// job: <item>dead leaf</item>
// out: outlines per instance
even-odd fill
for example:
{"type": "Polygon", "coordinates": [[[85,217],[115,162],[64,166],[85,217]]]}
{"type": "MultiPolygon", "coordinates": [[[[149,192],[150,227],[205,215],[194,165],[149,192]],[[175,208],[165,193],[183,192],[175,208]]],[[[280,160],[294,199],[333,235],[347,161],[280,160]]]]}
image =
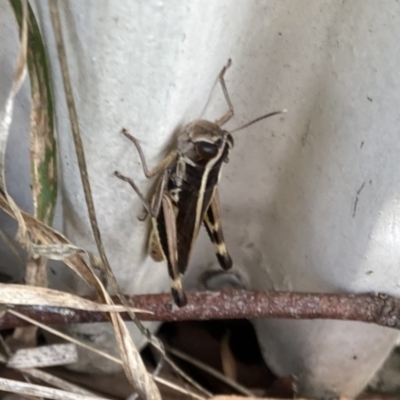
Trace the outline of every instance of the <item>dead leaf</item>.
{"type": "Polygon", "coordinates": [[[78,352],[75,344],[68,343],[64,344],[57,344],[28,348],[19,349],[11,356],[7,362],[7,367],[16,369],[29,368],[41,368],[53,366],[57,366],[75,363],[78,361],[78,352]]]}
{"type": "Polygon", "coordinates": [[[10,379],[0,378],[0,390],[2,391],[14,393],[31,396],[42,397],[49,399],[62,400],[110,400],[102,397],[90,396],[68,392],[63,390],[55,389],[30,383],[26,383],[10,379]]]}

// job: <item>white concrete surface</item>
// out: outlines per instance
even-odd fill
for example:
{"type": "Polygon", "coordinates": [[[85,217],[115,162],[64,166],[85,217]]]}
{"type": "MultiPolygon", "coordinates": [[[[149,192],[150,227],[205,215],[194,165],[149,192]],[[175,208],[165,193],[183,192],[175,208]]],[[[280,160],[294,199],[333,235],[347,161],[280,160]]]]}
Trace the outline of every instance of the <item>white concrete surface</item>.
{"type": "MultiPolygon", "coordinates": [[[[153,263],[145,254],[146,226],[135,220],[142,207],[132,190],[111,175],[115,168],[133,177],[145,193],[152,185],[144,179],[134,148],[118,132],[124,126],[141,140],[150,165],[155,164],[172,138],[173,131],[181,124],[199,116],[217,74],[230,56],[234,61],[226,79],[237,117],[228,126],[233,128],[270,110],[288,108],[286,117],[267,120],[235,135],[235,146],[220,183],[226,240],[238,271],[251,288],[310,291],[383,292],[399,295],[400,208],[399,203],[400,116],[398,106],[400,98],[399,3],[386,1],[290,0],[148,1],[104,1],[60,2],[63,26],[94,198],[108,255],[122,287],[128,294],[169,290],[165,265],[153,263]]],[[[265,359],[278,375],[297,374],[303,394],[318,396],[335,392],[350,396],[359,392],[384,360],[399,335],[394,331],[364,324],[323,321],[264,321],[254,321],[265,359]]],[[[63,230],[72,241],[94,251],[62,90],[46,2],[37,1],[36,5],[49,50],[54,76],[60,156],[63,230]]],[[[29,194],[25,158],[27,133],[22,129],[27,113],[27,89],[21,94],[9,154],[10,191],[25,208],[29,194]]],[[[4,99],[13,66],[17,38],[7,3],[0,3],[1,72],[0,99],[4,99]]],[[[188,286],[196,286],[200,272],[217,266],[211,247],[204,234],[199,239],[186,282],[188,286]]],[[[106,328],[74,327],[74,333],[102,343],[104,347],[112,347],[106,328]]],[[[218,88],[206,116],[212,120],[221,115],[225,108],[218,88]]],[[[71,290],[83,290],[70,278],[58,278],[58,283],[68,283],[71,290]]],[[[98,360],[84,364],[98,367],[98,360]]]]}

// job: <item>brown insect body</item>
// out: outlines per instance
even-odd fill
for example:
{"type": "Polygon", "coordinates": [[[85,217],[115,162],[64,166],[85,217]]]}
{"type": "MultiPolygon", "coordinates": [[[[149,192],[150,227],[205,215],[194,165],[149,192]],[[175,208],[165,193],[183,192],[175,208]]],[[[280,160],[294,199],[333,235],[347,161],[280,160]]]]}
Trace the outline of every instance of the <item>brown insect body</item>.
{"type": "MultiPolygon", "coordinates": [[[[178,150],[177,159],[166,169],[166,185],[165,192],[171,200],[175,219],[177,240],[176,244],[177,258],[177,269],[179,274],[184,274],[187,268],[191,251],[199,232],[200,227],[203,222],[212,241],[216,247],[218,260],[224,269],[229,269],[232,265],[232,261],[226,250],[222,233],[215,230],[215,221],[219,218],[214,207],[210,207],[219,181],[223,162],[227,160],[229,152],[233,145],[232,136],[214,123],[204,120],[198,120],[187,125],[178,139],[178,150]]],[[[153,223],[153,233],[149,242],[150,249],[156,248],[158,241],[160,249],[168,263],[169,273],[172,278],[174,297],[178,304],[185,303],[185,299],[178,295],[180,284],[174,281],[175,274],[172,262],[171,251],[176,251],[168,246],[168,233],[164,213],[162,209],[156,217],[152,217],[153,223]],[[177,286],[175,291],[173,286],[177,286]]],[[[154,259],[159,260],[158,255],[154,259]]]]}

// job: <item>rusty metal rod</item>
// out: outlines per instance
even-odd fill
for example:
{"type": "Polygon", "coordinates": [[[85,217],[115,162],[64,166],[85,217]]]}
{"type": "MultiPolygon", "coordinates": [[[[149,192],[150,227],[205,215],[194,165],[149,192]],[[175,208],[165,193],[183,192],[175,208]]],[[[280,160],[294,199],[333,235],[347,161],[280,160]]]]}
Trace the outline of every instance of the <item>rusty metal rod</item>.
{"type": "MultiPolygon", "coordinates": [[[[160,294],[138,295],[127,298],[129,304],[136,308],[152,311],[155,314],[137,314],[142,321],[173,321],[196,320],[244,319],[265,318],[308,319],[326,319],[358,321],[377,324],[381,326],[400,329],[400,299],[382,294],[360,294],[356,295],[338,294],[323,294],[280,292],[240,291],[202,292],[188,292],[188,305],[180,309],[172,304],[170,294],[160,294]]],[[[60,324],[103,322],[108,321],[107,314],[98,312],[91,312],[55,307],[27,307],[15,306],[16,310],[42,323],[51,325],[60,324]]],[[[28,323],[6,312],[0,319],[0,330],[23,326],[28,323]]],[[[123,318],[129,321],[129,316],[124,313],[123,318]]],[[[114,297],[115,303],[119,301],[114,297]]]]}

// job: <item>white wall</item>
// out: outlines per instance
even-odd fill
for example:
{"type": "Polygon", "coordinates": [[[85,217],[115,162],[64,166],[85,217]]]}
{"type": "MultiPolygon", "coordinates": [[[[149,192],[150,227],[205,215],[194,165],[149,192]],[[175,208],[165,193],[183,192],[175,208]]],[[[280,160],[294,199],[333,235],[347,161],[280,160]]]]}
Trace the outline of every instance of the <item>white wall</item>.
{"type": "MultiPolygon", "coordinates": [[[[400,98],[399,3],[386,1],[289,0],[183,1],[104,1],[60,2],[65,37],[94,198],[105,245],[112,265],[124,291],[133,294],[169,290],[165,265],[153,263],[145,254],[146,226],[135,220],[142,208],[131,188],[111,176],[115,168],[133,177],[146,193],[150,187],[141,171],[134,147],[117,132],[124,126],[141,141],[151,166],[159,160],[176,127],[199,116],[218,72],[230,56],[234,63],[227,75],[227,83],[237,116],[228,126],[233,128],[268,111],[284,108],[289,110],[285,117],[267,120],[235,135],[235,147],[223,174],[221,193],[226,240],[237,270],[252,289],[399,293],[399,198],[400,120],[398,108],[400,98]],[[356,193],[362,187],[355,212],[356,193]]],[[[353,397],[360,390],[380,365],[397,339],[397,332],[360,323],[321,321],[259,321],[254,322],[267,363],[279,374],[297,373],[302,388],[310,396],[334,391],[353,397]]],[[[71,137],[46,3],[38,1],[36,5],[50,52],[57,104],[58,139],[60,154],[63,230],[72,241],[91,250],[95,249],[90,229],[71,137]]],[[[0,98],[4,99],[15,56],[16,36],[7,3],[0,3],[1,61],[0,98]]],[[[27,118],[27,90],[19,96],[18,115],[9,152],[24,151],[9,159],[9,177],[20,176],[19,165],[26,154],[21,143],[27,136],[19,124],[27,118]]],[[[214,255],[206,237],[201,235],[193,257],[186,285],[197,286],[201,271],[217,267],[214,255]]],[[[111,348],[109,331],[78,326],[74,333],[111,348]]],[[[216,96],[206,116],[214,120],[226,109],[217,87],[216,96]]],[[[26,207],[27,186],[10,182],[10,191],[26,207]]],[[[72,291],[77,289],[71,278],[59,278],[58,284],[68,282],[72,291]]]]}

